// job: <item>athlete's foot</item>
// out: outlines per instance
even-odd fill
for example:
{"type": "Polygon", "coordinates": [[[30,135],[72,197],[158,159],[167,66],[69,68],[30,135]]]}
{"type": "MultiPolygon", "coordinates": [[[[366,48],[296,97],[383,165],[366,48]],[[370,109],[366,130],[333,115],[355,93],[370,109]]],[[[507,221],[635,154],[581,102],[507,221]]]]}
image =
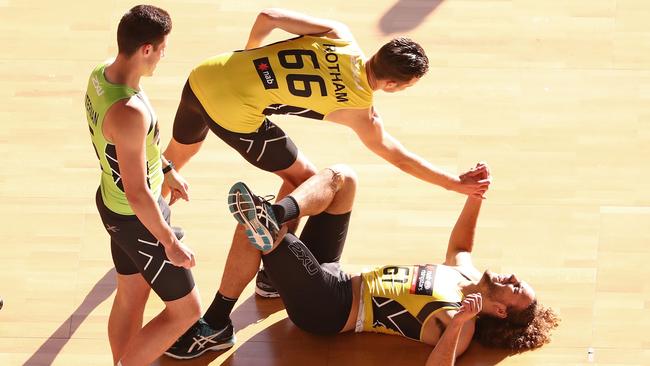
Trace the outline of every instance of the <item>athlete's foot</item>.
{"type": "Polygon", "coordinates": [[[266,251],[272,249],[274,241],[276,240],[280,227],[271,208],[271,203],[265,198],[257,196],[242,182],[238,182],[231,187],[228,198],[229,209],[235,219],[245,227],[245,231],[251,244],[259,250],[266,251]]]}
{"type": "Polygon", "coordinates": [[[231,347],[235,344],[235,338],[233,325],[230,321],[224,328],[217,330],[211,328],[209,324],[201,318],[180,337],[164,354],[168,356],[177,359],[190,359],[195,358],[210,350],[214,351],[227,349],[231,347]]]}

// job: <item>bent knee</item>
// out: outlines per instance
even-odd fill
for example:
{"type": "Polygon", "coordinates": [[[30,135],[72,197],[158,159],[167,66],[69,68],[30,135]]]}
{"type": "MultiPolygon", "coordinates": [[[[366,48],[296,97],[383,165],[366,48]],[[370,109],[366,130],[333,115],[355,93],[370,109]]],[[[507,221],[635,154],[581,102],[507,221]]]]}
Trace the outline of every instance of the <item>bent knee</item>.
{"type": "Polygon", "coordinates": [[[124,308],[144,308],[147,302],[150,293],[150,289],[145,289],[147,290],[137,292],[131,291],[123,291],[118,288],[114,300],[115,303],[124,308]]]}
{"type": "Polygon", "coordinates": [[[118,303],[119,305],[129,307],[144,307],[151,291],[151,288],[141,275],[136,274],[134,275],[118,275],[117,281],[118,281],[116,294],[114,301],[118,303]]]}
{"type": "Polygon", "coordinates": [[[338,191],[344,188],[348,189],[356,187],[358,178],[357,175],[353,169],[347,165],[343,164],[337,164],[327,168],[333,173],[332,180],[332,184],[336,191],[338,191]]]}
{"type": "Polygon", "coordinates": [[[189,326],[198,320],[201,315],[201,308],[199,299],[196,291],[192,291],[183,298],[167,303],[167,310],[173,319],[178,322],[189,326]]]}
{"type": "Polygon", "coordinates": [[[300,185],[311,177],[317,174],[316,168],[313,164],[308,161],[303,161],[297,160],[292,166],[287,169],[280,171],[273,172],[277,175],[283,180],[285,184],[291,185],[294,189],[300,185]]]}
{"type": "Polygon", "coordinates": [[[185,315],[185,320],[191,324],[192,324],[198,320],[201,316],[201,307],[200,302],[197,298],[196,300],[189,303],[186,310],[185,315]]]}

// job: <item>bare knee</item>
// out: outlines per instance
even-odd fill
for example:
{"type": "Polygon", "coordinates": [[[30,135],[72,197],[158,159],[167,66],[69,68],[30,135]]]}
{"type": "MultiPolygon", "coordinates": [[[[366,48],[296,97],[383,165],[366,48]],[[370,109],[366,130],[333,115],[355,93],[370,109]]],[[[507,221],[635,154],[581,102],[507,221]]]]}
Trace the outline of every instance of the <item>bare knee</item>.
{"type": "Polygon", "coordinates": [[[184,311],[182,311],[184,321],[191,325],[199,319],[201,315],[201,307],[200,302],[197,296],[192,296],[190,293],[191,298],[188,301],[185,307],[184,311]]]}
{"type": "Polygon", "coordinates": [[[197,290],[195,288],[187,295],[179,299],[166,302],[166,309],[167,314],[170,318],[170,320],[176,323],[184,329],[186,329],[199,319],[201,315],[201,308],[197,290]]]}
{"type": "Polygon", "coordinates": [[[290,185],[293,190],[311,177],[317,174],[316,168],[310,161],[303,157],[299,156],[299,157],[289,168],[279,171],[273,172],[276,174],[283,180],[285,185],[290,185]]]}
{"type": "Polygon", "coordinates": [[[177,141],[172,137],[163,154],[167,160],[170,160],[174,163],[176,170],[180,170],[200,149],[202,145],[203,141],[191,144],[183,144],[177,141]]]}
{"type": "Polygon", "coordinates": [[[336,164],[326,169],[332,172],[331,184],[335,192],[338,192],[344,189],[347,190],[355,190],[357,183],[358,178],[356,174],[352,168],[347,165],[343,164],[336,164]]]}
{"type": "Polygon", "coordinates": [[[125,291],[121,291],[118,289],[115,297],[114,302],[122,308],[137,309],[144,309],[149,295],[149,291],[144,292],[140,293],[128,293],[125,291]]]}
{"type": "Polygon", "coordinates": [[[133,275],[118,275],[118,284],[114,302],[121,307],[124,307],[133,309],[138,308],[144,308],[148,299],[151,289],[148,283],[138,274],[133,275]]]}

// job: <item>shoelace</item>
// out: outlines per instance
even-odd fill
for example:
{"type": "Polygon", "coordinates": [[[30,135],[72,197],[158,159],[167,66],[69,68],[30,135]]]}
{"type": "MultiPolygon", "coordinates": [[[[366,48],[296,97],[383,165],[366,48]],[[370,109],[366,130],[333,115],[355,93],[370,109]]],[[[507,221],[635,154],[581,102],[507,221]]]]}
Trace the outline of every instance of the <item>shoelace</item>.
{"type": "Polygon", "coordinates": [[[267,195],[263,196],[257,196],[257,197],[262,203],[266,203],[270,205],[272,205],[272,203],[270,201],[275,199],[277,197],[274,195],[267,195]]]}
{"type": "Polygon", "coordinates": [[[280,230],[278,226],[275,222],[275,220],[271,220],[269,215],[267,211],[271,210],[267,210],[267,206],[264,204],[272,205],[270,201],[275,199],[275,195],[267,195],[265,196],[257,196],[257,198],[263,203],[256,207],[260,208],[259,209],[259,213],[257,213],[258,219],[264,219],[266,222],[266,226],[268,227],[272,225],[276,230],[280,230]]]}

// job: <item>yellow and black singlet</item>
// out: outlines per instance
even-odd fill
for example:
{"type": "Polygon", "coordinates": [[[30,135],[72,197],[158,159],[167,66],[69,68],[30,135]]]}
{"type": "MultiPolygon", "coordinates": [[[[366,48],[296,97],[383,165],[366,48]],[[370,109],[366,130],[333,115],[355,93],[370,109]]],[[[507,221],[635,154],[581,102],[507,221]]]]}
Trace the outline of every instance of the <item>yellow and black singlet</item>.
{"type": "Polygon", "coordinates": [[[369,108],[372,104],[372,91],[368,83],[365,67],[365,57],[357,44],[351,41],[310,36],[302,36],[258,48],[221,54],[205,60],[192,71],[189,77],[190,87],[212,119],[225,129],[240,133],[249,133],[255,131],[269,114],[287,114],[322,120],[327,114],[339,109],[350,108],[369,108]]]}
{"type": "Polygon", "coordinates": [[[356,331],[363,331],[374,332],[404,336],[416,340],[422,340],[422,330],[425,322],[440,311],[459,309],[463,296],[458,287],[458,272],[448,266],[440,265],[412,265],[408,266],[384,266],[362,274],[362,328],[358,327],[356,331]]]}

